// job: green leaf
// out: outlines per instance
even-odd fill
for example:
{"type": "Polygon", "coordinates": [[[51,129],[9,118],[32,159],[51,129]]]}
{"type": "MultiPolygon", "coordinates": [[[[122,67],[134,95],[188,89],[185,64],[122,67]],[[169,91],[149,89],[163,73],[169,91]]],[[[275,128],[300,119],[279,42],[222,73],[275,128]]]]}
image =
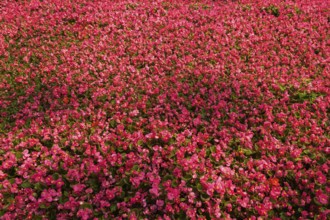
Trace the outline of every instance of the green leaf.
{"type": "Polygon", "coordinates": [[[176,152],[174,150],[170,152],[169,158],[172,158],[176,156],[176,152]]]}
{"type": "Polygon", "coordinates": [[[110,126],[111,128],[115,128],[117,123],[115,123],[117,122],[113,120],[111,121],[110,122],[110,126]]]}
{"type": "Polygon", "coordinates": [[[43,186],[41,183],[37,183],[35,184],[34,185],[34,189],[39,190],[39,191],[43,190],[44,187],[43,186]]]}
{"type": "Polygon", "coordinates": [[[62,204],[66,203],[69,199],[68,200],[68,196],[63,196],[59,198],[59,203],[62,204]]]}
{"type": "Polygon", "coordinates": [[[89,185],[94,191],[98,191],[100,186],[100,184],[97,176],[91,176],[88,181],[87,181],[89,185]]]}
{"type": "Polygon", "coordinates": [[[178,184],[174,179],[171,183],[172,187],[177,187],[178,185],[178,184]]]}
{"type": "Polygon", "coordinates": [[[205,194],[202,194],[201,196],[201,200],[204,201],[208,201],[210,199],[209,195],[205,194]]]}
{"type": "Polygon", "coordinates": [[[203,188],[201,184],[199,182],[197,185],[197,189],[199,192],[203,191],[203,188]]]}
{"type": "Polygon", "coordinates": [[[286,87],[282,85],[279,85],[280,88],[282,92],[286,90],[286,87]]]}
{"type": "Polygon", "coordinates": [[[186,173],[182,178],[183,180],[188,181],[192,179],[192,175],[188,173],[186,173]]]}
{"type": "Polygon", "coordinates": [[[92,204],[88,203],[84,203],[79,206],[82,208],[87,208],[92,209],[93,208],[92,204]]]}
{"type": "Polygon", "coordinates": [[[15,155],[17,159],[21,159],[23,157],[23,153],[21,152],[15,152],[15,155]]]}
{"type": "Polygon", "coordinates": [[[173,178],[173,176],[169,174],[165,175],[163,179],[165,181],[174,179],[173,178]]]}
{"type": "Polygon", "coordinates": [[[59,178],[60,175],[58,173],[54,173],[52,176],[54,180],[60,179],[59,178]]]}
{"type": "Polygon", "coordinates": [[[253,151],[249,149],[243,149],[243,153],[248,156],[253,154],[253,151]]]}
{"type": "Polygon", "coordinates": [[[210,148],[211,152],[214,153],[216,152],[216,146],[214,145],[213,144],[210,148]]]}
{"type": "Polygon", "coordinates": [[[138,171],[139,169],[139,165],[135,164],[132,168],[132,170],[138,171]]]}
{"type": "Polygon", "coordinates": [[[115,212],[117,209],[117,205],[116,204],[112,204],[110,207],[111,212],[115,212]]]}
{"type": "Polygon", "coordinates": [[[0,210],[0,217],[1,217],[5,214],[5,210],[0,210]]]}
{"type": "Polygon", "coordinates": [[[34,215],[32,219],[37,220],[42,220],[42,216],[40,215],[34,215]]]}
{"type": "Polygon", "coordinates": [[[48,207],[45,203],[41,203],[39,206],[39,208],[43,209],[47,209],[48,207]]]}
{"type": "Polygon", "coordinates": [[[32,184],[28,182],[23,182],[21,185],[22,188],[31,188],[32,186],[32,184]]]}

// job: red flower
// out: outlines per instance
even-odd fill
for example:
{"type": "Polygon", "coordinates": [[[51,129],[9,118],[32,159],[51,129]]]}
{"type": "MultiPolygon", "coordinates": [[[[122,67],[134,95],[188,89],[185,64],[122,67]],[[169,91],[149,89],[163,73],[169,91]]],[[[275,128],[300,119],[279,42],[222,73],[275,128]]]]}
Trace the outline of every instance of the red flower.
{"type": "Polygon", "coordinates": [[[320,190],[319,189],[316,193],[316,199],[319,203],[323,205],[327,205],[329,201],[327,200],[329,200],[328,195],[325,194],[320,190]]]}

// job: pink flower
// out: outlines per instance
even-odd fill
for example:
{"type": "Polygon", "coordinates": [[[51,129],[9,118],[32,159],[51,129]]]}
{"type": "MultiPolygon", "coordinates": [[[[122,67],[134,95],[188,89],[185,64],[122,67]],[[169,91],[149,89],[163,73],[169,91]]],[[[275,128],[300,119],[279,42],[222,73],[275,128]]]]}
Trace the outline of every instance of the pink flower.
{"type": "Polygon", "coordinates": [[[163,207],[164,203],[164,201],[162,200],[157,200],[156,203],[158,207],[163,207]]]}
{"type": "Polygon", "coordinates": [[[327,205],[328,203],[328,195],[324,194],[321,190],[318,190],[316,193],[316,199],[319,203],[323,205],[327,205]]]}
{"type": "Polygon", "coordinates": [[[239,201],[239,204],[244,208],[246,208],[247,207],[249,202],[249,198],[247,197],[244,198],[239,201]]]}
{"type": "Polygon", "coordinates": [[[131,112],[130,111],[130,116],[134,117],[138,115],[139,114],[139,110],[136,109],[134,110],[131,112]]]}
{"type": "Polygon", "coordinates": [[[74,192],[78,194],[84,190],[85,186],[84,184],[77,184],[73,186],[72,187],[74,192]]]}
{"type": "Polygon", "coordinates": [[[179,196],[179,190],[175,189],[171,188],[173,189],[169,189],[167,193],[167,198],[170,200],[174,200],[178,198],[179,196]]]}
{"type": "Polygon", "coordinates": [[[319,170],[317,173],[317,181],[321,184],[325,184],[327,180],[326,176],[321,172],[319,170]]]}
{"type": "Polygon", "coordinates": [[[92,210],[90,209],[84,208],[86,209],[81,209],[77,212],[77,216],[81,218],[83,220],[88,220],[90,217],[92,213],[92,210]]]}
{"type": "Polygon", "coordinates": [[[41,193],[41,197],[48,202],[52,202],[53,200],[52,195],[46,190],[41,193]]]}
{"type": "Polygon", "coordinates": [[[229,176],[233,176],[235,172],[228,167],[220,166],[220,171],[225,175],[229,176]]]}
{"type": "Polygon", "coordinates": [[[214,190],[218,192],[219,194],[223,195],[225,192],[225,183],[220,176],[215,183],[214,190]]]}
{"type": "Polygon", "coordinates": [[[271,198],[276,199],[281,195],[281,190],[282,192],[281,187],[275,186],[273,187],[272,188],[270,194],[271,198]]]}
{"type": "Polygon", "coordinates": [[[157,197],[161,194],[159,194],[159,190],[158,186],[153,186],[149,191],[153,196],[157,197]]]}
{"type": "Polygon", "coordinates": [[[6,174],[2,171],[0,169],[0,180],[4,179],[7,175],[8,174],[6,174]]]}

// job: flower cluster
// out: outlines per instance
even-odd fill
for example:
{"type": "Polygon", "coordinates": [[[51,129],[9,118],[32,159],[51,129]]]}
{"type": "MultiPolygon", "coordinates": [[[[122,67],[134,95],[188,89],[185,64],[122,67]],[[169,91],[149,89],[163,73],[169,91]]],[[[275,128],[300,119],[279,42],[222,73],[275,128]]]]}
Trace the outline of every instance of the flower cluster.
{"type": "Polygon", "coordinates": [[[329,1],[319,0],[243,0],[237,1],[133,0],[115,1],[93,0],[40,0],[18,1],[3,0],[0,4],[0,219],[201,219],[325,219],[329,216],[330,92],[329,1]]]}

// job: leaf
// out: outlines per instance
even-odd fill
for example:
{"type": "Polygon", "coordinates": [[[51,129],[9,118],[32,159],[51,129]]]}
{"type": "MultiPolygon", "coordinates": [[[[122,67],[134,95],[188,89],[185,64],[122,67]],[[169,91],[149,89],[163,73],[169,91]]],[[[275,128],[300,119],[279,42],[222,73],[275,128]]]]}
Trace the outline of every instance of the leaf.
{"type": "Polygon", "coordinates": [[[87,182],[89,185],[94,191],[98,191],[100,187],[100,184],[97,176],[91,176],[87,182]]]}
{"type": "Polygon", "coordinates": [[[174,179],[173,178],[173,176],[169,174],[165,175],[163,179],[165,181],[174,179]]]}
{"type": "Polygon", "coordinates": [[[188,173],[186,173],[182,178],[183,180],[188,181],[192,179],[192,175],[188,173]]]}
{"type": "Polygon", "coordinates": [[[243,153],[248,156],[253,154],[253,151],[249,149],[243,149],[243,153]]]}
{"type": "Polygon", "coordinates": [[[135,164],[132,168],[132,170],[139,171],[139,165],[135,164]]]}
{"type": "Polygon", "coordinates": [[[0,217],[1,217],[5,214],[5,210],[0,210],[0,217]]]}
{"type": "Polygon", "coordinates": [[[59,203],[62,204],[66,203],[69,199],[68,200],[68,196],[63,196],[59,198],[59,203]]]}
{"type": "Polygon", "coordinates": [[[23,182],[21,185],[22,188],[31,188],[32,186],[32,184],[28,182],[23,182]]]}
{"type": "Polygon", "coordinates": [[[140,146],[143,144],[143,140],[138,140],[137,144],[140,146]]]}
{"type": "Polygon", "coordinates": [[[111,212],[115,212],[117,209],[117,205],[116,204],[112,204],[110,207],[111,212]]]}
{"type": "Polygon", "coordinates": [[[93,208],[92,204],[88,203],[84,203],[79,206],[82,208],[87,208],[92,209],[93,208]]]}
{"type": "Polygon", "coordinates": [[[279,87],[282,92],[286,90],[286,87],[280,84],[279,87]]]}
{"type": "Polygon", "coordinates": [[[32,219],[37,220],[42,220],[43,219],[41,215],[34,215],[32,219]]]}
{"type": "Polygon", "coordinates": [[[43,209],[47,209],[48,207],[45,203],[41,203],[39,206],[39,208],[43,209]]]}
{"type": "Polygon", "coordinates": [[[21,152],[15,152],[15,155],[17,159],[19,159],[23,158],[23,153],[21,152]]]}
{"type": "Polygon", "coordinates": [[[172,187],[177,187],[178,185],[177,181],[173,180],[171,183],[172,187]]]}
{"type": "Polygon", "coordinates": [[[210,199],[210,195],[209,197],[208,195],[204,193],[205,194],[201,194],[201,200],[204,201],[208,201],[210,199]]]}
{"type": "Polygon", "coordinates": [[[52,176],[54,180],[60,179],[59,178],[60,175],[58,173],[54,173],[52,176]]]}
{"type": "Polygon", "coordinates": [[[35,184],[34,185],[34,189],[38,190],[39,191],[43,190],[44,187],[43,186],[41,183],[37,183],[35,184]]]}
{"type": "Polygon", "coordinates": [[[110,123],[110,127],[112,128],[116,128],[116,124],[117,124],[115,120],[111,120],[110,123]]]}
{"type": "Polygon", "coordinates": [[[199,183],[198,183],[196,188],[198,188],[196,189],[200,192],[203,191],[203,188],[201,184],[199,183]]]}

